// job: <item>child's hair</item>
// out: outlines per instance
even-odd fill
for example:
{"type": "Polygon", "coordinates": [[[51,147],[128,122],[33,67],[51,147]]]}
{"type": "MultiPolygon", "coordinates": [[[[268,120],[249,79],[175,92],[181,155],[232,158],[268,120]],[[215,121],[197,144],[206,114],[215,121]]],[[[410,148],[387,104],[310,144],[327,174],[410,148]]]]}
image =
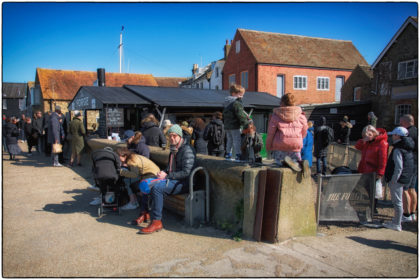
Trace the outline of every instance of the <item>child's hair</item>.
{"type": "Polygon", "coordinates": [[[253,123],[249,123],[248,127],[247,128],[242,130],[243,135],[244,134],[248,134],[256,131],[256,128],[254,124],[253,123]]]}
{"type": "Polygon", "coordinates": [[[376,137],[377,135],[378,137],[379,133],[374,126],[370,125],[368,125],[364,127],[362,133],[362,137],[366,136],[367,132],[370,131],[374,133],[376,137]]]}
{"type": "Polygon", "coordinates": [[[134,135],[133,141],[131,141],[135,144],[138,144],[140,141],[142,137],[142,133],[140,131],[136,131],[134,135]]]}
{"type": "Polygon", "coordinates": [[[311,121],[309,121],[307,122],[308,128],[313,127],[313,122],[311,121]]]}
{"type": "Polygon", "coordinates": [[[217,119],[222,120],[223,118],[223,114],[221,112],[217,111],[214,113],[213,112],[213,116],[217,119]]]}
{"type": "Polygon", "coordinates": [[[230,94],[233,95],[231,94],[236,94],[245,92],[245,89],[240,85],[236,84],[232,84],[230,87],[230,94]]]}
{"type": "Polygon", "coordinates": [[[287,93],[281,97],[280,105],[283,106],[295,106],[295,99],[294,95],[290,93],[287,93]]]}
{"type": "Polygon", "coordinates": [[[122,148],[118,148],[116,151],[116,153],[120,156],[124,156],[129,157],[133,152],[129,150],[129,149],[125,147],[120,147],[122,148]]]}

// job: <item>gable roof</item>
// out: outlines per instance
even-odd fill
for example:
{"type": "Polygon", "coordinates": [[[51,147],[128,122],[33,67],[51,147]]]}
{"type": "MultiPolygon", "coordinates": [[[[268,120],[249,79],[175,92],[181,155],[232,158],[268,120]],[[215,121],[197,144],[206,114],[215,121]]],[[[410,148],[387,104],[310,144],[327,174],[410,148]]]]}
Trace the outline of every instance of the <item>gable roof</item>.
{"type": "Polygon", "coordinates": [[[351,70],[355,68],[357,64],[364,65],[369,65],[366,61],[355,47],[351,41],[337,40],[276,33],[249,30],[241,29],[237,30],[249,48],[258,63],[301,66],[325,68],[346,69],[351,70]]]}
{"type": "Polygon", "coordinates": [[[18,98],[22,99],[26,97],[27,90],[28,84],[26,83],[2,83],[2,98],[18,98]]]}
{"type": "MultiPolygon", "coordinates": [[[[83,71],[59,70],[37,68],[37,76],[42,94],[43,99],[68,100],[72,100],[81,86],[92,86],[97,79],[97,72],[83,71]]],[[[105,73],[105,82],[106,86],[115,87],[120,87],[126,84],[141,85],[154,86],[158,86],[157,82],[151,74],[139,74],[117,73],[105,73]]]]}
{"type": "MultiPolygon", "coordinates": [[[[229,91],[225,90],[213,90],[190,88],[180,88],[137,86],[124,86],[124,87],[148,101],[163,107],[196,108],[222,108],[226,97],[230,95],[229,91]]],[[[264,92],[255,92],[247,91],[243,99],[243,104],[245,108],[271,109],[280,105],[280,98],[274,96],[264,92]]]]}
{"type": "Polygon", "coordinates": [[[416,28],[418,28],[418,21],[417,17],[415,17],[409,16],[403,24],[399,29],[395,35],[393,36],[391,40],[377,58],[372,65],[372,69],[376,67],[376,66],[383,57],[387,52],[389,49],[397,39],[399,36],[405,29],[409,24],[411,24],[416,28]]]}
{"type": "Polygon", "coordinates": [[[158,85],[158,86],[167,87],[179,87],[181,83],[187,80],[187,78],[168,77],[154,77],[158,85]]]}

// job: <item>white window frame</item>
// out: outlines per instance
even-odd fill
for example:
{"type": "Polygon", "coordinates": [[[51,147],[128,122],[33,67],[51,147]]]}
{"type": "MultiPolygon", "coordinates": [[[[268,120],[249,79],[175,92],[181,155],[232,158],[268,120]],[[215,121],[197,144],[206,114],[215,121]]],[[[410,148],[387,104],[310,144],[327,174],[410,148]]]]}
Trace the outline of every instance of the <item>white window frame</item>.
{"type": "Polygon", "coordinates": [[[323,77],[319,76],[321,77],[317,77],[317,90],[324,91],[329,91],[330,89],[330,78],[328,77],[323,77]]]}
{"type": "Polygon", "coordinates": [[[360,101],[360,97],[358,100],[356,97],[357,90],[362,89],[362,87],[354,87],[353,92],[353,101],[360,101]]]}
{"type": "Polygon", "coordinates": [[[240,51],[240,40],[237,40],[235,44],[236,49],[236,53],[239,53],[240,51]]]}
{"type": "Polygon", "coordinates": [[[241,73],[241,86],[245,88],[243,89],[246,89],[247,91],[248,87],[248,71],[244,71],[242,72],[241,73]]]}
{"type": "Polygon", "coordinates": [[[416,78],[418,77],[418,60],[416,59],[412,59],[414,60],[410,60],[399,62],[398,65],[398,75],[397,79],[400,80],[416,78]],[[412,63],[412,65],[408,65],[411,63],[412,63]],[[411,69],[408,68],[410,67],[411,69]],[[410,70],[412,71],[407,71],[410,70]]]}
{"type": "Polygon", "coordinates": [[[229,81],[229,86],[236,83],[236,74],[232,74],[230,75],[229,75],[228,79],[229,79],[228,83],[229,81]]]}
{"type": "Polygon", "coordinates": [[[293,77],[293,86],[294,90],[307,90],[307,86],[308,82],[307,76],[300,75],[296,75],[294,76],[293,77]],[[297,83],[299,85],[300,82],[301,86],[302,87],[296,87],[297,83]],[[303,79],[299,82],[298,80],[296,83],[296,79],[300,79],[299,78],[303,79]]]}
{"type": "Polygon", "coordinates": [[[399,123],[400,117],[406,114],[411,114],[412,110],[412,108],[411,104],[399,104],[395,106],[395,125],[399,125],[399,123]]]}

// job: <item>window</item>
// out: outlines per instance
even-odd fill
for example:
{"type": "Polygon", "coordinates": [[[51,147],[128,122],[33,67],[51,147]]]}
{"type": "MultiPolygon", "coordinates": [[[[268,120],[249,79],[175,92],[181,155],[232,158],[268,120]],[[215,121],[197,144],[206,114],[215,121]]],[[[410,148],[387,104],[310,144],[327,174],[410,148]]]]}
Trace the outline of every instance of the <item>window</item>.
{"type": "Polygon", "coordinates": [[[236,41],[236,53],[239,53],[240,51],[240,40],[236,41]]]}
{"type": "Polygon", "coordinates": [[[411,114],[411,105],[409,104],[399,104],[401,105],[397,105],[395,111],[395,124],[398,125],[399,123],[400,117],[406,114],[411,114]]]}
{"type": "Polygon", "coordinates": [[[307,89],[307,77],[305,76],[294,76],[294,89],[298,89],[303,90],[307,89]]]}
{"type": "Polygon", "coordinates": [[[196,87],[197,88],[199,88],[199,84],[197,82],[196,87]]]}
{"type": "Polygon", "coordinates": [[[219,90],[219,86],[217,84],[215,88],[217,90],[219,90]]]}
{"type": "Polygon", "coordinates": [[[7,99],[3,99],[3,105],[2,106],[3,110],[7,110],[7,99]]]}
{"type": "Polygon", "coordinates": [[[203,82],[200,83],[200,88],[203,89],[203,82]]]}
{"type": "Polygon", "coordinates": [[[216,75],[215,73],[216,78],[219,77],[219,69],[217,66],[215,69],[216,75]]]}
{"type": "Polygon", "coordinates": [[[398,65],[398,80],[406,79],[415,78],[418,76],[418,63],[417,59],[413,60],[412,60],[401,62],[398,65]]]}
{"type": "Polygon", "coordinates": [[[248,71],[243,71],[245,72],[241,72],[241,86],[245,88],[246,89],[248,89],[248,71]]]}
{"type": "Polygon", "coordinates": [[[329,78],[327,77],[318,77],[317,80],[317,90],[329,90],[329,78]]]}
{"type": "Polygon", "coordinates": [[[236,83],[236,79],[235,74],[233,74],[229,76],[229,86],[236,83]]]}
{"type": "Polygon", "coordinates": [[[360,87],[355,87],[353,91],[353,100],[356,101],[360,101],[361,99],[362,88],[360,87]]]}

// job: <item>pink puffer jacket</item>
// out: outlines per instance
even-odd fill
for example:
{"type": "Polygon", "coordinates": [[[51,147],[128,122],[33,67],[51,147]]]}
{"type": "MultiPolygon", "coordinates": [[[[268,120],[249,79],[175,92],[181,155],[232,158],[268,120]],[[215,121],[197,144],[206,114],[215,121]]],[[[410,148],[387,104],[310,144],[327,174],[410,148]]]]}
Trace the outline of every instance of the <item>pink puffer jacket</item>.
{"type": "Polygon", "coordinates": [[[308,127],[306,117],[301,108],[297,106],[285,106],[283,107],[275,108],[269,122],[266,144],[266,150],[289,151],[300,152],[303,146],[303,140],[306,136],[308,127]]]}

